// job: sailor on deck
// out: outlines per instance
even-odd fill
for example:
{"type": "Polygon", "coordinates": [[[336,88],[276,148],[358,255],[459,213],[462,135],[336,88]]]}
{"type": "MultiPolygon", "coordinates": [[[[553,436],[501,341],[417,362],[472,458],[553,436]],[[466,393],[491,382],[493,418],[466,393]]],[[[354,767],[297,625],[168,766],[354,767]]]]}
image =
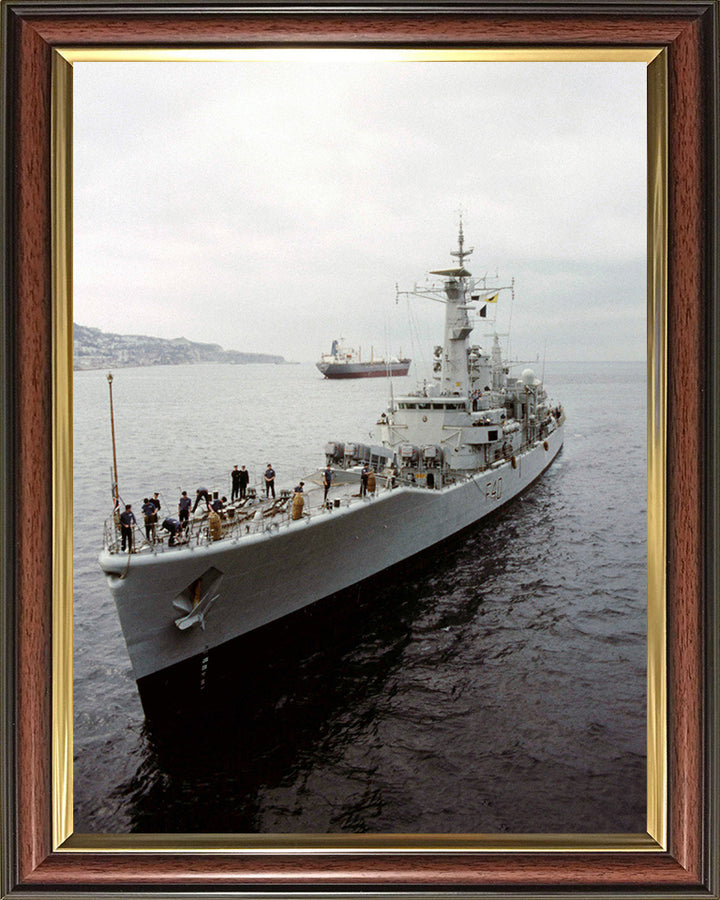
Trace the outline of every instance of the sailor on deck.
{"type": "Polygon", "coordinates": [[[326,502],[329,490],[332,483],[333,473],[332,469],[329,465],[323,472],[323,476],[324,495],[323,502],[326,502]]]}
{"type": "Polygon", "coordinates": [[[231,494],[231,501],[233,501],[239,496],[240,492],[240,470],[236,464],[231,472],[232,491],[231,494]]]}
{"type": "Polygon", "coordinates": [[[144,498],[143,502],[142,511],[144,518],[146,540],[149,542],[153,541],[155,537],[156,507],[153,502],[147,498],[144,498]]]}
{"type": "Polygon", "coordinates": [[[124,552],[127,546],[129,551],[133,551],[133,527],[136,523],[135,517],[131,510],[132,508],[130,504],[127,504],[124,511],[120,514],[121,538],[121,548],[124,552]]]}
{"type": "Polygon", "coordinates": [[[169,517],[163,521],[161,528],[169,532],[169,546],[175,546],[178,537],[182,531],[182,524],[176,519],[169,517]]]}
{"type": "Polygon", "coordinates": [[[183,528],[187,528],[189,523],[189,518],[191,503],[186,491],[183,491],[178,504],[178,511],[180,523],[182,524],[183,528]]]}
{"type": "Polygon", "coordinates": [[[361,476],[360,497],[366,496],[368,483],[368,478],[370,471],[370,466],[366,463],[363,467],[361,471],[361,476]]]}
{"type": "Polygon", "coordinates": [[[269,497],[271,493],[274,500],[275,498],[275,491],[274,482],[276,473],[269,462],[264,475],[266,490],[266,497],[269,497]]]}
{"type": "Polygon", "coordinates": [[[194,513],[201,500],[204,499],[209,507],[211,501],[211,497],[206,487],[199,487],[196,492],[196,499],[192,511],[194,513]]]}
{"type": "Polygon", "coordinates": [[[247,488],[249,481],[249,474],[244,465],[240,468],[239,477],[239,495],[240,499],[246,499],[246,494],[247,488]]]}

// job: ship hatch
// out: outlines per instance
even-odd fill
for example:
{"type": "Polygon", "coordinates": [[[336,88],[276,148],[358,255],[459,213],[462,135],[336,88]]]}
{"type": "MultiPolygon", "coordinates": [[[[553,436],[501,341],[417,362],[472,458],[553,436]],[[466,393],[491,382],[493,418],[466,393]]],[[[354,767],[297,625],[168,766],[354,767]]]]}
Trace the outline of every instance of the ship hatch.
{"type": "Polygon", "coordinates": [[[219,588],[224,574],[213,567],[211,567],[200,576],[192,581],[173,601],[175,608],[184,614],[174,622],[182,631],[198,623],[204,630],[205,624],[205,618],[211,607],[220,595],[219,588]]]}

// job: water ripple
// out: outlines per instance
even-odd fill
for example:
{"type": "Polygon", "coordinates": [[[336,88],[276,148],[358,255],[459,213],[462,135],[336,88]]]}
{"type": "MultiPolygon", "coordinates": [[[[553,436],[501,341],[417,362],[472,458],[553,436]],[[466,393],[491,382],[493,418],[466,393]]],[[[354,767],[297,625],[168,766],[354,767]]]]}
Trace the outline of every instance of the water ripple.
{"type": "MultiPolygon", "coordinates": [[[[567,444],[555,464],[531,490],[440,553],[424,571],[408,570],[402,577],[348,606],[342,617],[311,612],[298,624],[294,652],[288,643],[250,648],[223,702],[170,722],[144,722],[114,610],[95,560],[106,503],[109,460],[104,373],[78,373],[75,382],[75,829],[81,831],[218,832],[624,832],[645,830],[645,516],[644,385],[640,366],[548,365],[547,378],[569,413],[567,444]]],[[[309,367],[293,368],[294,391],[286,391],[284,367],[247,366],[125,371],[116,380],[123,491],[134,501],[156,488],[167,499],[205,479],[220,481],[235,462],[262,468],[270,457],[284,483],[317,463],[317,452],[328,439],[357,437],[357,421],[373,421],[385,405],[384,385],[330,385],[309,367]],[[225,421],[228,408],[236,409],[243,425],[201,441],[195,425],[177,426],[202,407],[204,421],[225,421]],[[299,416],[295,398],[300,394],[318,414],[299,416]],[[267,426],[266,397],[273,397],[275,416],[267,426]]]]}

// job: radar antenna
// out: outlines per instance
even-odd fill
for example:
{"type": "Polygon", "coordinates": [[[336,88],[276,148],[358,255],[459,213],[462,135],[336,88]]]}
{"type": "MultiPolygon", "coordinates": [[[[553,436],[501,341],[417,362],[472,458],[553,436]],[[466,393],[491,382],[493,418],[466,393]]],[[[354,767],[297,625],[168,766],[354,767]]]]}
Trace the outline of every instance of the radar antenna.
{"type": "Polygon", "coordinates": [[[451,255],[458,258],[460,267],[462,268],[465,257],[470,255],[474,251],[472,247],[467,250],[463,250],[464,244],[464,238],[462,218],[462,214],[461,212],[459,220],[458,251],[449,251],[451,255]]]}

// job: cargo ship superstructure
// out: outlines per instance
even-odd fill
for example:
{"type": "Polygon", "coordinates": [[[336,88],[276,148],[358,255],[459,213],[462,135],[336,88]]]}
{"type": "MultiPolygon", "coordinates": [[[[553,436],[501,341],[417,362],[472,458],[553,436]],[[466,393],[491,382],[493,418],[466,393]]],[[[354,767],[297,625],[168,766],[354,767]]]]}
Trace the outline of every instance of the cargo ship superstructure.
{"type": "Polygon", "coordinates": [[[219,516],[200,509],[176,537],[136,543],[133,553],[121,551],[117,512],[106,526],[105,545],[99,560],[115,601],[138,688],[170,684],[174,672],[197,666],[198,678],[212,665],[213,653],[236,639],[318,601],[342,596],[344,590],[387,572],[489,516],[533,483],[550,465],[562,448],[565,414],[560,405],[550,405],[543,385],[530,368],[515,376],[503,360],[497,335],[491,336],[488,349],[470,343],[471,315],[513,287],[488,286],[486,279],[473,279],[464,262],[473,250],[465,250],[461,222],[455,266],[430,272],[439,283],[409,292],[445,303],[444,340],[434,351],[434,377],[413,393],[394,398],[375,424],[376,444],[331,440],[325,447],[325,465],[305,477],[299,514],[297,492],[282,490],[276,500],[261,500],[252,488],[244,499],[229,504],[219,516]],[[322,472],[332,469],[332,484],[326,496],[322,472]]]}

